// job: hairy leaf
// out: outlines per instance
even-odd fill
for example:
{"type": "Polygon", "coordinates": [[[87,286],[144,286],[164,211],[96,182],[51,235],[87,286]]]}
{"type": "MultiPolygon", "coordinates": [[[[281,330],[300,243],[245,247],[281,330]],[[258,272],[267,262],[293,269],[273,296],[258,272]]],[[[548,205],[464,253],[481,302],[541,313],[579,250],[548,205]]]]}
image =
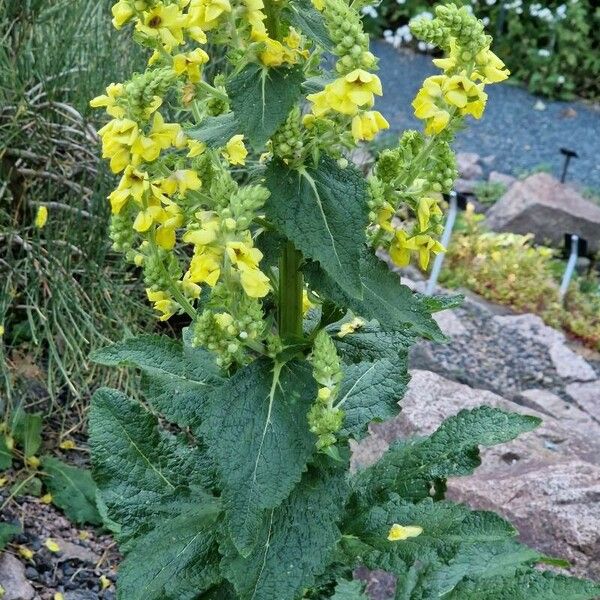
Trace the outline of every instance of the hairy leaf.
{"type": "Polygon", "coordinates": [[[298,101],[301,94],[300,85],[304,78],[302,66],[267,68],[255,63],[250,63],[238,74],[229,81],[226,87],[236,119],[242,132],[249,141],[252,146],[258,150],[263,146],[285,120],[293,107],[298,101]]]}
{"type": "Polygon", "coordinates": [[[12,430],[14,438],[19,444],[23,450],[25,457],[29,458],[35,455],[41,446],[42,417],[41,413],[34,414],[25,412],[22,408],[15,413],[12,423],[12,430]]]}
{"type": "Polygon", "coordinates": [[[150,532],[136,539],[119,569],[118,586],[118,598],[124,600],[193,600],[220,580],[219,569],[219,558],[214,526],[220,510],[216,501],[199,506],[193,504],[184,512],[173,516],[161,522],[150,532]]]}
{"type": "Polygon", "coordinates": [[[309,38],[326,50],[331,51],[333,46],[321,14],[317,11],[309,0],[293,0],[283,9],[283,15],[286,20],[298,30],[305,34],[309,38]]]}
{"type": "Polygon", "coordinates": [[[324,571],[340,534],[336,522],[341,516],[341,509],[348,491],[343,472],[329,477],[327,473],[308,471],[302,481],[282,505],[265,513],[260,533],[260,539],[251,554],[245,558],[238,554],[230,540],[221,547],[225,555],[222,564],[223,572],[234,585],[241,600],[293,600],[298,597],[300,591],[312,585],[315,577],[324,571]]]}
{"type": "Polygon", "coordinates": [[[47,456],[42,459],[42,469],[45,474],[45,486],[52,495],[54,504],[63,510],[69,519],[77,524],[88,523],[100,525],[102,520],[96,507],[96,493],[97,489],[89,471],[66,464],[54,458],[47,456]]]}
{"type": "Polygon", "coordinates": [[[471,474],[480,463],[479,445],[490,446],[510,441],[522,433],[533,430],[541,422],[537,417],[507,412],[485,406],[469,410],[463,410],[448,419],[429,437],[397,442],[386,453],[379,462],[359,473],[355,479],[356,486],[366,498],[382,497],[394,491],[404,498],[419,500],[429,496],[432,485],[438,487],[444,484],[447,477],[471,474]]]}
{"type": "Polygon", "coordinates": [[[338,399],[338,404],[343,410],[345,414],[343,428],[339,434],[361,440],[366,434],[368,425],[371,421],[379,422],[397,415],[400,409],[398,403],[405,392],[409,378],[406,367],[406,361],[393,363],[387,358],[373,362],[364,362],[343,366],[343,378],[338,399]]]}
{"type": "Polygon", "coordinates": [[[271,193],[265,208],[267,217],[306,257],[318,262],[322,268],[336,283],[336,289],[340,289],[350,296],[362,297],[363,293],[358,270],[361,249],[365,240],[365,230],[367,223],[367,194],[364,179],[354,167],[340,168],[334,160],[325,155],[316,168],[307,168],[302,172],[288,169],[281,161],[273,161],[266,172],[266,184],[271,193]]]}
{"type": "Polygon", "coordinates": [[[499,577],[463,582],[456,587],[451,594],[447,596],[448,600],[591,600],[600,596],[600,584],[545,572],[530,571],[515,577],[499,577]]]}
{"type": "Polygon", "coordinates": [[[399,276],[391,271],[385,263],[376,257],[370,249],[364,248],[360,253],[359,263],[360,267],[360,285],[362,293],[358,297],[350,295],[341,287],[338,279],[331,273],[326,273],[313,264],[308,264],[305,268],[305,274],[312,288],[320,294],[342,306],[347,306],[356,314],[368,320],[376,319],[384,331],[405,331],[434,340],[442,341],[446,339],[423,302],[407,287],[401,284],[399,276]]]}
{"type": "Polygon", "coordinates": [[[0,435],[0,471],[6,470],[11,467],[13,458],[12,453],[7,446],[6,439],[4,435],[0,435]]]}
{"type": "Polygon", "coordinates": [[[307,413],[316,396],[316,387],[306,363],[288,363],[280,371],[266,360],[259,360],[240,370],[215,392],[208,416],[200,431],[208,443],[210,452],[215,462],[221,483],[230,534],[238,550],[247,556],[257,542],[265,510],[275,508],[285,499],[299,480],[314,449],[315,437],[308,429],[307,413]]]}
{"type": "Polygon", "coordinates": [[[229,112],[215,117],[211,116],[207,116],[197,128],[186,130],[186,135],[193,139],[204,142],[210,148],[219,148],[224,146],[232,137],[240,132],[240,127],[233,112],[229,112]]]}
{"type": "Polygon", "coordinates": [[[331,598],[331,600],[369,600],[364,591],[365,584],[359,581],[353,580],[355,581],[341,580],[336,586],[334,594],[331,598]]]}
{"type": "Polygon", "coordinates": [[[197,426],[202,416],[207,395],[212,391],[213,387],[222,381],[213,356],[206,350],[185,346],[180,342],[164,336],[150,335],[134,337],[101,349],[92,354],[92,359],[101,364],[109,366],[133,366],[143,371],[142,388],[150,403],[168,419],[182,426],[197,426]]]}
{"type": "Polygon", "coordinates": [[[21,528],[19,525],[10,523],[0,523],[0,550],[2,550],[10,541],[13,537],[21,533],[21,528]]]}
{"type": "Polygon", "coordinates": [[[415,295],[423,304],[428,311],[432,313],[438,312],[449,309],[460,307],[464,301],[464,296],[459,294],[451,295],[445,295],[429,296],[419,293],[415,293],[415,295]]]}
{"type": "Polygon", "coordinates": [[[206,500],[205,496],[196,488],[210,488],[212,484],[212,471],[210,462],[200,449],[191,447],[182,440],[159,429],[157,419],[140,405],[118,391],[104,388],[98,391],[93,397],[89,424],[94,478],[98,486],[104,514],[120,528],[119,539],[123,542],[150,529],[165,516],[170,516],[184,506],[206,500]]]}

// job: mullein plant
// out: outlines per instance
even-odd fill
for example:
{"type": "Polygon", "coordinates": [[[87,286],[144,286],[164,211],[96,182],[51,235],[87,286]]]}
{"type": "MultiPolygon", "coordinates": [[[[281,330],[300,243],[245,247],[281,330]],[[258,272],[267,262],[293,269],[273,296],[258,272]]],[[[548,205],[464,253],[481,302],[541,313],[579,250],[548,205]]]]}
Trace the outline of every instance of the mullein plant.
{"type": "Polygon", "coordinates": [[[396,148],[382,152],[366,178],[348,162],[351,150],[389,125],[373,105],[383,90],[356,3],[332,0],[122,0],[113,5],[114,26],[132,30],[135,41],[150,50],[147,69],[123,83],[112,84],[91,105],[105,108],[111,119],[100,131],[104,156],[121,179],[110,196],[113,246],[143,273],[147,295],[162,320],[184,313],[190,318],[180,341],[154,335],[128,339],[94,354],[96,362],[139,368],[145,403],[135,402],[116,390],[100,389],[94,397],[90,417],[91,446],[101,515],[117,538],[125,558],[119,570],[118,597],[123,600],[241,599],[245,600],[366,599],[362,584],[351,577],[356,566],[387,569],[397,577],[396,599],[593,598],[600,590],[591,583],[539,571],[535,566],[550,559],[515,542],[516,531],[500,517],[443,500],[446,477],[469,474],[480,463],[478,446],[504,442],[537,426],[539,419],[485,407],[456,414],[429,437],[397,441],[374,466],[350,472],[350,443],[365,438],[369,423],[394,417],[408,381],[407,351],[417,338],[444,339],[430,313],[452,306],[457,299],[413,295],[375,254],[382,251],[401,267],[413,259],[426,269],[431,255],[441,251],[442,194],[451,190],[457,166],[449,143],[468,117],[481,118],[486,102],[485,86],[508,77],[502,63],[489,49],[491,40],[475,17],[452,5],[439,8],[434,21],[414,23],[415,34],[443,48],[447,57],[436,61],[443,73],[427,79],[414,101],[415,114],[424,121],[425,131],[405,131],[396,148]],[[212,54],[222,58],[211,78],[205,76],[212,54]]]}

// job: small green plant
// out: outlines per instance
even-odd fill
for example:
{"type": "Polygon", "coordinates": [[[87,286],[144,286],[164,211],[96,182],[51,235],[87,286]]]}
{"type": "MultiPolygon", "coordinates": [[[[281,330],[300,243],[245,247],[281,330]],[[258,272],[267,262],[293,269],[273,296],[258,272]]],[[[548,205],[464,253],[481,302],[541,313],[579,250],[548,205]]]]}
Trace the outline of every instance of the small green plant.
{"type": "Polygon", "coordinates": [[[397,598],[497,599],[502,597],[553,600],[594,598],[600,585],[538,571],[538,563],[560,564],[516,542],[514,528],[496,515],[443,500],[447,477],[470,474],[480,464],[479,447],[502,443],[538,426],[538,418],[485,407],[459,412],[428,437],[397,441],[376,465],[350,473],[350,442],[366,437],[369,424],[395,416],[407,383],[407,351],[416,338],[444,339],[431,313],[457,304],[456,298],[423,298],[411,292],[374,252],[385,251],[398,266],[416,258],[423,269],[440,250],[441,193],[450,191],[457,171],[450,143],[469,115],[479,119],[486,105],[485,86],[508,76],[480,22],[454,5],[438,8],[436,20],[414,22],[414,33],[446,50],[446,58],[436,61],[442,72],[427,79],[413,102],[416,116],[424,121],[425,133],[407,130],[394,148],[379,153],[372,173],[365,178],[346,158],[362,139],[369,141],[388,123],[372,106],[383,90],[357,8],[342,0],[239,1],[217,0],[121,0],[112,8],[116,27],[133,25],[135,40],[153,51],[148,69],[122,84],[113,84],[91,104],[105,107],[112,119],[101,131],[104,155],[122,179],[111,195],[113,244],[143,270],[147,294],[162,320],[181,314],[189,320],[181,342],[162,336],[133,337],[94,353],[94,360],[109,366],[134,366],[142,372],[143,404],[114,389],[100,389],[94,397],[90,417],[91,449],[102,515],[126,554],[119,571],[118,596],[121,600],[233,600],[366,599],[362,584],[351,579],[357,565],[390,570],[398,577],[397,598]],[[207,43],[225,46],[227,61],[210,81],[203,72],[207,43]],[[247,143],[261,159],[243,179],[236,179],[248,156],[247,143]],[[333,68],[323,59],[326,52],[336,56],[333,68]]]}
{"type": "Polygon", "coordinates": [[[449,249],[440,281],[451,287],[463,286],[471,289],[485,298],[511,307],[518,311],[539,314],[549,325],[560,328],[592,348],[600,350],[600,290],[597,278],[591,275],[587,278],[577,277],[570,286],[563,305],[559,299],[559,284],[566,265],[556,257],[556,252],[550,248],[533,245],[533,235],[520,235],[509,233],[495,233],[482,230],[479,217],[471,209],[466,212],[449,249]]]}
{"type": "Polygon", "coordinates": [[[491,182],[490,181],[477,183],[474,187],[474,192],[478,201],[486,205],[490,205],[493,204],[503,196],[507,189],[506,185],[500,182],[491,182]]]}

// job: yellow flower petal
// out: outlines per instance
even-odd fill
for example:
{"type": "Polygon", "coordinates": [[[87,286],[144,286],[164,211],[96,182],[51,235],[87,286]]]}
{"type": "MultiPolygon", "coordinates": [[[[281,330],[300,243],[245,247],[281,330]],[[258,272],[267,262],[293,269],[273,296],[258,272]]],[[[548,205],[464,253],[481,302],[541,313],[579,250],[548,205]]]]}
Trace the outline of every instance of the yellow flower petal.
{"type": "Polygon", "coordinates": [[[388,534],[387,540],[392,541],[398,541],[405,540],[411,537],[416,537],[420,535],[423,531],[422,527],[416,526],[402,526],[398,524],[393,524],[388,534]]]}

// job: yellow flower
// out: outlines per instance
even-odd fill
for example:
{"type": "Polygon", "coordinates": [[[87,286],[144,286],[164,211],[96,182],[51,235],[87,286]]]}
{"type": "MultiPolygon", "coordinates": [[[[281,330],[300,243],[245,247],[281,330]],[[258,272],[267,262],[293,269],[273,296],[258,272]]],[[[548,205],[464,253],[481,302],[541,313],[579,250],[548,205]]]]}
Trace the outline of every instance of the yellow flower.
{"type": "Polygon", "coordinates": [[[358,329],[364,326],[365,322],[363,319],[357,317],[351,321],[344,323],[340,326],[340,330],[337,335],[341,338],[353,333],[358,329]]]}
{"type": "Polygon", "coordinates": [[[373,140],[376,135],[380,130],[389,128],[389,124],[387,121],[379,111],[367,111],[355,116],[352,121],[352,132],[353,136],[356,141],[365,140],[369,141],[373,140]]]}
{"type": "Polygon", "coordinates": [[[104,590],[108,589],[111,585],[112,585],[110,580],[104,575],[102,575],[99,580],[101,589],[104,590]]]}
{"type": "Polygon", "coordinates": [[[167,5],[157,4],[155,7],[143,13],[142,20],[138,21],[136,25],[136,30],[148,36],[161,42],[167,51],[171,51],[175,47],[183,43],[183,28],[187,23],[187,18],[176,4],[171,4],[167,5]]]}
{"type": "Polygon", "coordinates": [[[119,214],[131,196],[137,203],[141,205],[144,193],[150,189],[150,183],[147,173],[137,170],[133,167],[127,166],[117,188],[108,196],[113,214],[119,214]]]}
{"type": "Polygon", "coordinates": [[[189,190],[197,190],[201,188],[202,183],[195,171],[187,169],[174,171],[169,177],[160,181],[159,186],[167,195],[172,195],[177,192],[183,196],[189,190]]]}
{"type": "Polygon", "coordinates": [[[135,142],[139,135],[139,130],[137,124],[133,121],[129,119],[114,119],[98,131],[102,139],[103,147],[102,157],[110,159],[110,167],[113,173],[117,173],[123,171],[132,161],[131,146],[135,142]]]}
{"type": "Polygon", "coordinates": [[[456,75],[449,78],[445,78],[442,86],[444,98],[449,105],[457,107],[462,115],[470,114],[476,118],[481,118],[484,110],[487,99],[487,95],[483,90],[483,85],[475,83],[463,75],[456,75]]]}
{"type": "Polygon", "coordinates": [[[438,202],[435,198],[423,197],[419,201],[417,212],[417,217],[419,225],[420,231],[424,231],[428,229],[431,216],[442,216],[442,212],[438,204],[438,202]]]}
{"type": "Polygon", "coordinates": [[[409,266],[411,255],[411,251],[416,249],[414,242],[409,238],[404,230],[397,230],[389,250],[390,257],[395,265],[402,267],[409,266]]]}
{"type": "Polygon", "coordinates": [[[53,600],[64,600],[64,595],[60,592],[56,592],[53,596],[53,600]]]}
{"type": "Polygon", "coordinates": [[[155,233],[155,241],[160,247],[166,250],[170,250],[174,247],[176,240],[176,229],[182,226],[184,219],[183,214],[180,208],[175,203],[171,203],[166,206],[160,217],[160,224],[155,233]]]}
{"type": "Polygon", "coordinates": [[[221,271],[221,253],[218,249],[206,247],[199,247],[195,252],[190,263],[189,270],[189,280],[194,283],[206,283],[213,288],[219,279],[221,271]]]}
{"type": "Polygon", "coordinates": [[[35,469],[39,468],[40,464],[40,459],[35,456],[25,457],[25,464],[30,468],[35,469]]]}
{"type": "Polygon", "coordinates": [[[246,157],[248,153],[243,141],[245,136],[241,134],[236,134],[227,143],[225,148],[222,152],[222,154],[229,163],[233,165],[244,165],[246,157]]]}
{"type": "Polygon", "coordinates": [[[152,291],[149,287],[146,292],[149,301],[153,303],[153,308],[161,313],[159,320],[164,321],[168,320],[172,316],[179,310],[179,306],[177,303],[173,302],[169,294],[163,291],[152,291]]]}
{"type": "Polygon", "coordinates": [[[231,6],[229,0],[192,0],[188,13],[189,17],[188,24],[189,28],[197,27],[204,31],[210,30],[216,26],[219,18],[224,13],[231,12],[231,6]]]}
{"type": "Polygon", "coordinates": [[[450,120],[450,113],[443,104],[443,98],[442,83],[445,77],[441,75],[427,78],[412,103],[415,116],[426,121],[425,134],[430,135],[440,133],[448,124],[450,120]]]}
{"type": "Polygon", "coordinates": [[[4,335],[5,331],[5,327],[2,325],[0,325],[0,337],[2,337],[4,335]]]}
{"type": "Polygon", "coordinates": [[[25,546],[21,545],[17,548],[20,556],[24,559],[28,561],[32,560],[34,553],[31,549],[30,549],[25,546]]]}
{"type": "Polygon", "coordinates": [[[206,213],[197,213],[202,222],[201,228],[197,229],[193,229],[186,232],[183,237],[183,241],[199,247],[211,244],[216,240],[220,227],[219,219],[207,211],[206,213]]]}
{"type": "Polygon", "coordinates": [[[258,249],[250,246],[241,241],[231,241],[226,244],[226,251],[232,265],[242,268],[241,267],[253,269],[257,268],[262,257],[262,252],[258,249]]]}
{"type": "Polygon", "coordinates": [[[311,0],[312,3],[315,8],[319,11],[323,11],[325,7],[325,0],[311,0]]]}
{"type": "Polygon", "coordinates": [[[209,61],[209,56],[203,49],[198,48],[193,51],[185,54],[178,54],[173,57],[173,69],[175,73],[179,75],[185,74],[191,83],[198,83],[201,79],[201,66],[205,64],[209,61]]]}
{"type": "Polygon", "coordinates": [[[475,60],[475,67],[476,73],[473,74],[474,79],[480,79],[485,83],[497,83],[505,80],[509,77],[510,72],[505,66],[504,62],[488,48],[477,53],[475,60]]]}
{"type": "Polygon", "coordinates": [[[70,450],[75,449],[76,445],[74,441],[70,439],[66,439],[62,441],[61,441],[59,445],[59,448],[63,450],[70,450]]]}
{"type": "Polygon", "coordinates": [[[311,301],[307,290],[305,289],[303,290],[302,305],[302,311],[304,316],[309,310],[315,306],[315,304],[311,301]]]}
{"type": "Polygon", "coordinates": [[[123,118],[125,115],[125,109],[117,104],[118,100],[124,93],[124,86],[120,83],[116,84],[112,82],[106,89],[106,94],[98,96],[91,100],[89,104],[94,108],[105,107],[108,114],[113,117],[118,118],[123,118]]]}
{"type": "Polygon", "coordinates": [[[111,10],[113,17],[112,21],[113,25],[116,29],[120,29],[134,16],[135,12],[131,5],[129,0],[119,0],[112,8],[111,10]]]}
{"type": "Polygon", "coordinates": [[[387,540],[392,541],[398,541],[405,540],[412,537],[416,537],[420,535],[423,531],[422,527],[416,526],[402,526],[398,524],[393,524],[388,534],[387,540]]]}
{"type": "Polygon", "coordinates": [[[428,267],[430,259],[430,255],[433,253],[435,255],[441,252],[445,252],[445,249],[438,240],[434,240],[430,235],[417,235],[412,238],[411,241],[414,245],[416,250],[418,251],[419,259],[419,264],[422,270],[426,270],[428,267]]]}
{"type": "Polygon", "coordinates": [[[359,107],[373,107],[375,95],[382,95],[382,87],[381,82],[377,76],[362,69],[356,69],[346,75],[325,86],[324,91],[308,95],[307,99],[313,103],[312,112],[317,116],[321,116],[331,109],[340,113],[353,116],[358,112],[359,107]]]}
{"type": "Polygon", "coordinates": [[[45,540],[44,545],[49,551],[53,553],[57,553],[61,551],[61,549],[59,545],[54,539],[50,538],[49,538],[45,540]]]}
{"type": "Polygon", "coordinates": [[[206,149],[206,145],[203,142],[195,140],[188,140],[187,143],[189,150],[187,157],[192,158],[196,157],[204,153],[206,149]]]}
{"type": "Polygon", "coordinates": [[[48,214],[48,210],[46,206],[43,205],[38,207],[34,223],[36,228],[40,230],[44,228],[47,222],[48,214]]]}
{"type": "Polygon", "coordinates": [[[48,493],[40,497],[40,502],[47,505],[51,504],[53,500],[53,498],[52,494],[48,493]]]}
{"type": "Polygon", "coordinates": [[[269,278],[265,275],[257,268],[248,268],[242,264],[240,267],[240,282],[246,294],[252,298],[260,298],[266,296],[270,290],[270,283],[269,278]]]}

